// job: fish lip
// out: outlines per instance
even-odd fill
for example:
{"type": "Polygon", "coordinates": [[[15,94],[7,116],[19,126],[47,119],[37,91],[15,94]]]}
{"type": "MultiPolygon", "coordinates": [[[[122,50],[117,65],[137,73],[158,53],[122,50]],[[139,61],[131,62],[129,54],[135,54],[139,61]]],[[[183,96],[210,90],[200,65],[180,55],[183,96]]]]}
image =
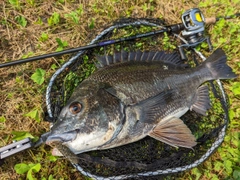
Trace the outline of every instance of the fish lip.
{"type": "Polygon", "coordinates": [[[49,145],[53,142],[59,142],[64,143],[75,140],[77,136],[77,130],[73,130],[73,131],[66,132],[57,134],[50,133],[50,134],[46,139],[45,143],[49,145]]]}

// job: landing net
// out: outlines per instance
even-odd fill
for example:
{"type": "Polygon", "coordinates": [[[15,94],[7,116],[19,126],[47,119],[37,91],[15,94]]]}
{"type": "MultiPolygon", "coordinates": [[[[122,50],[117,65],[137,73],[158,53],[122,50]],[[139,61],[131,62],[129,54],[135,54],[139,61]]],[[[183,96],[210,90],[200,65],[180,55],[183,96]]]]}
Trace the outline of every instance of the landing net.
{"type": "MultiPolygon", "coordinates": [[[[84,153],[78,155],[79,159],[78,163],[72,165],[84,175],[92,178],[101,179],[158,179],[161,177],[175,173],[179,173],[197,166],[207,159],[223,142],[228,121],[228,105],[224,91],[220,81],[215,81],[208,84],[210,89],[210,94],[212,107],[208,112],[208,116],[202,116],[192,111],[187,113],[181,118],[190,129],[197,139],[198,144],[193,149],[181,148],[177,149],[166,144],[149,137],[134,143],[111,149],[84,153]]],[[[178,51],[177,46],[182,43],[176,35],[172,34],[163,34],[139,39],[132,41],[125,41],[121,43],[78,52],[53,75],[49,83],[46,94],[48,113],[49,117],[56,120],[62,108],[77,85],[91,74],[95,70],[94,61],[96,61],[96,55],[111,54],[122,50],[129,51],[143,50],[154,51],[160,50],[171,51],[178,51]]],[[[102,31],[99,35],[94,38],[90,44],[106,40],[119,38],[151,31],[162,28],[164,21],[157,19],[125,19],[117,22],[102,31]]],[[[190,68],[199,64],[203,60],[198,56],[202,53],[192,51],[187,52],[188,61],[184,62],[190,65],[190,68]]]]}

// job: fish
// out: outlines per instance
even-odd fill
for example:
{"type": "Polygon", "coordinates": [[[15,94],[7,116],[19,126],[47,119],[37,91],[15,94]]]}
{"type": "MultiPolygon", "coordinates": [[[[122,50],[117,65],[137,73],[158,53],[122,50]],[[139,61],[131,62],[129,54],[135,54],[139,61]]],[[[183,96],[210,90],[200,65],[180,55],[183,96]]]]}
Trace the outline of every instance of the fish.
{"type": "MultiPolygon", "coordinates": [[[[212,53],[209,57],[198,66],[190,68],[182,61],[178,53],[167,53],[163,51],[154,51],[119,52],[109,55],[98,56],[97,70],[78,85],[65,105],[62,109],[55,124],[53,125],[45,143],[49,145],[53,144],[57,142],[68,148],[73,154],[77,154],[90,151],[108,149],[132,143],[140,140],[148,136],[174,147],[192,148],[197,145],[196,139],[189,128],[180,118],[188,111],[194,111],[202,115],[206,115],[211,106],[208,86],[204,83],[212,80],[223,79],[232,79],[237,77],[230,66],[227,65],[227,57],[224,51],[219,48],[212,53]]],[[[56,149],[54,155],[62,155],[56,149]]]]}

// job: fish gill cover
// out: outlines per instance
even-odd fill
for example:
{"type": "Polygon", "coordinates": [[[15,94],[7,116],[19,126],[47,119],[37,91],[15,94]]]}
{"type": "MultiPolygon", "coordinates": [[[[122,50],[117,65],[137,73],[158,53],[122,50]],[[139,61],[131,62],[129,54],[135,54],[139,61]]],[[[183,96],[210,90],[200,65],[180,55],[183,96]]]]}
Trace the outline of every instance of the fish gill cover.
{"type": "MultiPolygon", "coordinates": [[[[92,151],[76,155],[78,159],[74,165],[82,174],[90,177],[99,179],[103,178],[110,179],[157,179],[169,174],[183,171],[189,169],[198,165],[211,155],[221,143],[225,134],[226,126],[228,121],[227,110],[227,103],[224,98],[225,94],[221,90],[216,82],[206,83],[210,88],[211,107],[205,117],[193,111],[189,111],[184,115],[181,118],[191,131],[198,141],[197,145],[190,149],[180,147],[178,148],[173,147],[149,137],[133,143],[110,149],[98,151],[92,151]]],[[[49,99],[51,112],[54,119],[56,119],[77,85],[89,76],[96,69],[95,64],[97,55],[111,55],[115,52],[123,51],[157,51],[164,50],[168,52],[176,51],[179,41],[175,36],[162,35],[154,36],[135,41],[127,41],[117,44],[80,52],[71,59],[68,65],[57,72],[57,76],[50,81],[50,92],[46,95],[49,99]]],[[[151,31],[163,25],[163,21],[154,19],[125,19],[117,22],[112,26],[106,29],[92,41],[97,42],[151,31]]],[[[192,52],[188,54],[188,61],[184,63],[189,65],[189,69],[197,64],[201,63],[201,59],[192,52]]]]}

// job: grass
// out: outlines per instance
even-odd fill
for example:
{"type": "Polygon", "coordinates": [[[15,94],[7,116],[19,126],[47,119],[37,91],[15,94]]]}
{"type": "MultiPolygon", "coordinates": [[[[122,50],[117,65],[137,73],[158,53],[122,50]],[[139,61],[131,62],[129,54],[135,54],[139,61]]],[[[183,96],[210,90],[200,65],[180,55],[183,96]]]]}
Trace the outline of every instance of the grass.
{"type": "MultiPolygon", "coordinates": [[[[103,1],[93,0],[86,1],[62,0],[51,1],[35,0],[4,0],[0,3],[2,8],[0,12],[0,62],[2,63],[25,57],[44,54],[68,48],[83,46],[89,43],[102,29],[121,17],[144,17],[159,18],[164,17],[169,24],[179,23],[181,13],[190,8],[199,6],[206,17],[225,15],[230,15],[240,11],[240,4],[238,0],[229,1],[225,0],[209,0],[201,1],[197,0],[189,1],[155,1],[151,0],[147,1],[140,0],[136,1],[124,0],[107,0],[103,1]]],[[[43,121],[43,115],[45,104],[44,98],[46,86],[50,77],[62,63],[69,59],[70,55],[65,55],[61,57],[49,58],[41,61],[0,69],[0,132],[0,147],[10,143],[17,136],[31,136],[38,137],[43,133],[49,131],[49,124],[43,121]],[[41,80],[38,79],[39,75],[41,80]]],[[[230,110],[230,123],[224,143],[208,160],[198,167],[185,173],[181,179],[240,179],[240,155],[239,151],[240,129],[240,105],[239,100],[240,88],[239,78],[232,81],[224,82],[225,88],[229,97],[231,107],[230,110]]],[[[84,177],[79,173],[64,159],[57,159],[51,155],[51,149],[47,146],[41,146],[40,148],[26,151],[15,156],[5,160],[6,163],[0,168],[1,179],[21,179],[32,178],[27,172],[31,172],[36,179],[84,179],[84,177]],[[20,172],[15,170],[13,166],[23,162],[25,169],[20,172]]],[[[222,20],[214,26],[208,26],[207,31],[211,37],[214,48],[222,47],[227,54],[230,66],[238,73],[240,68],[239,34],[240,18],[227,21],[222,20]]]]}

